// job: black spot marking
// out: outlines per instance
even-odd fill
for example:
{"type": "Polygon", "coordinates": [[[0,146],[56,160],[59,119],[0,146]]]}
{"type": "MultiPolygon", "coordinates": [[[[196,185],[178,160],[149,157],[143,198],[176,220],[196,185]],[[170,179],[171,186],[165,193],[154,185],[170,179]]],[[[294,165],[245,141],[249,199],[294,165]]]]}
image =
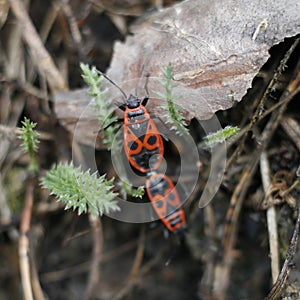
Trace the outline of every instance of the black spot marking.
{"type": "Polygon", "coordinates": [[[156,207],[158,208],[162,208],[163,206],[163,201],[159,200],[155,202],[156,207]]]}
{"type": "Polygon", "coordinates": [[[149,137],[147,141],[148,144],[150,145],[154,145],[157,141],[157,137],[154,135],[153,135],[149,137]]]}
{"type": "Polygon", "coordinates": [[[129,142],[128,144],[128,148],[132,150],[136,150],[138,148],[138,144],[135,142],[129,142]]]}
{"type": "Polygon", "coordinates": [[[175,193],[169,193],[168,198],[169,200],[174,201],[176,198],[174,194],[175,193]]]}

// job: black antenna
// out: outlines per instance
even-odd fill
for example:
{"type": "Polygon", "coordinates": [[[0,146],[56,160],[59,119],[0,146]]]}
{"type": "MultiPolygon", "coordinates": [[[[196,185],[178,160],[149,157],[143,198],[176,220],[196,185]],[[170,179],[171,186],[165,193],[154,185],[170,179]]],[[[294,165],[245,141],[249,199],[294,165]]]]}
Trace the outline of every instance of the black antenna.
{"type": "Polygon", "coordinates": [[[135,88],[135,96],[137,97],[138,96],[137,93],[137,89],[139,85],[141,77],[143,73],[145,65],[143,64],[138,78],[135,88]]]}
{"type": "Polygon", "coordinates": [[[148,97],[149,97],[148,85],[149,81],[150,74],[148,72],[146,75],[146,79],[145,83],[144,88],[148,97]]]}
{"type": "Polygon", "coordinates": [[[119,89],[122,94],[125,98],[126,101],[128,98],[124,91],[113,81],[105,74],[98,70],[97,71],[98,73],[104,77],[112,84],[119,89]]]}

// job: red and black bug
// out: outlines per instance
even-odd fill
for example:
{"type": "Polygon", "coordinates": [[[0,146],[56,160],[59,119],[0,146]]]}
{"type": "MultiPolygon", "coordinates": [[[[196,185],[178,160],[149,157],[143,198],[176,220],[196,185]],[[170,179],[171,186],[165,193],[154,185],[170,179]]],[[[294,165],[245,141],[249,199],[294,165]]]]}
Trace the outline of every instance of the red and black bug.
{"type": "Polygon", "coordinates": [[[179,195],[173,183],[170,178],[163,174],[158,174],[152,172],[146,181],[146,188],[147,194],[151,202],[156,213],[161,220],[170,232],[181,234],[186,228],[186,219],[184,211],[181,206],[183,205],[180,200],[179,195]]]}
{"type": "MultiPolygon", "coordinates": [[[[146,173],[159,167],[163,158],[164,152],[164,147],[162,138],[156,126],[149,113],[145,107],[149,99],[149,96],[145,96],[142,100],[135,96],[131,95],[128,97],[122,89],[104,74],[100,73],[120,90],[126,99],[126,103],[115,103],[124,113],[124,118],[116,120],[117,122],[124,121],[124,150],[129,162],[134,168],[143,173],[146,173]]],[[[147,87],[145,84],[145,89],[148,95],[147,87]]]]}
{"type": "Polygon", "coordinates": [[[146,173],[152,169],[153,170],[157,169],[161,163],[164,152],[164,148],[162,138],[154,122],[145,107],[149,97],[145,97],[141,102],[137,97],[130,95],[126,106],[122,105],[118,107],[124,111],[124,147],[125,153],[130,163],[133,167],[141,172],[146,173]]]}

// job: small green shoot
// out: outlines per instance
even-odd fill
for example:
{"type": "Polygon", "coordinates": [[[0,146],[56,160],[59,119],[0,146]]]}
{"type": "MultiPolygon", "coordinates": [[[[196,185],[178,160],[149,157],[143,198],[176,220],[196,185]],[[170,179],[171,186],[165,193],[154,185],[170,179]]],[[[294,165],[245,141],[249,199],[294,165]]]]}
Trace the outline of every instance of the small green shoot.
{"type": "Polygon", "coordinates": [[[165,69],[161,69],[164,77],[162,80],[161,78],[157,79],[160,84],[164,87],[165,91],[164,93],[156,92],[158,96],[167,102],[167,104],[160,107],[166,111],[165,117],[167,118],[166,123],[172,124],[171,129],[175,131],[178,135],[182,135],[188,132],[185,121],[180,113],[180,107],[174,104],[174,101],[178,99],[178,97],[176,97],[172,94],[172,90],[176,85],[173,80],[173,70],[171,64],[169,63],[165,69]]]}
{"type": "Polygon", "coordinates": [[[133,188],[131,184],[125,181],[120,181],[120,183],[119,185],[121,189],[122,192],[123,190],[123,196],[126,200],[127,195],[129,195],[135,198],[142,198],[145,192],[144,187],[145,186],[140,186],[136,189],[137,188],[133,188]]]}
{"type": "Polygon", "coordinates": [[[18,137],[23,141],[21,145],[25,152],[28,153],[29,157],[29,165],[28,167],[29,171],[35,174],[38,172],[38,165],[35,154],[38,148],[38,142],[39,144],[38,138],[39,134],[34,129],[38,123],[34,123],[29,120],[26,116],[22,122],[23,127],[22,125],[21,129],[20,127],[21,133],[18,137]]]}
{"type": "Polygon", "coordinates": [[[215,147],[215,146],[224,142],[228,140],[238,133],[240,129],[237,127],[230,126],[226,126],[225,128],[218,131],[214,133],[212,133],[203,138],[203,140],[199,145],[200,148],[206,149],[215,147]]]}
{"type": "Polygon", "coordinates": [[[102,126],[105,137],[103,141],[110,151],[113,146],[117,147],[120,145],[113,143],[117,132],[120,126],[115,123],[117,119],[114,115],[114,110],[112,107],[112,100],[108,96],[108,90],[106,89],[101,90],[102,82],[104,78],[97,70],[94,66],[91,67],[88,65],[81,63],[80,67],[82,71],[82,77],[85,82],[88,86],[88,94],[95,99],[94,106],[96,110],[98,120],[102,126]]]}
{"type": "Polygon", "coordinates": [[[83,172],[80,167],[76,167],[71,163],[61,163],[52,167],[41,180],[41,185],[51,191],[51,195],[56,195],[59,201],[65,202],[65,209],[73,208],[73,210],[78,209],[78,215],[90,211],[95,216],[119,210],[119,207],[114,199],[117,194],[112,191],[114,179],[106,180],[105,175],[97,177],[96,173],[90,174],[90,171],[83,172]]]}

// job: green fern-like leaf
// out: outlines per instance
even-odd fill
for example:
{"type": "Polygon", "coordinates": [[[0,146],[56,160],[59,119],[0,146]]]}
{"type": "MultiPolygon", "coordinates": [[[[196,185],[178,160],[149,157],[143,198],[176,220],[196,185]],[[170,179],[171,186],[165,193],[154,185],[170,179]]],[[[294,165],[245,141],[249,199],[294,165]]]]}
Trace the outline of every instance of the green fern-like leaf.
{"type": "Polygon", "coordinates": [[[238,133],[240,129],[238,127],[230,126],[226,126],[225,128],[218,131],[210,134],[203,138],[203,140],[199,145],[199,147],[204,149],[211,148],[215,147],[215,146],[228,140],[238,133]]]}
{"type": "Polygon", "coordinates": [[[106,180],[105,175],[97,177],[96,173],[91,174],[88,172],[83,172],[80,167],[74,167],[72,163],[70,164],[64,163],[52,167],[41,180],[41,186],[50,190],[50,194],[54,195],[61,201],[65,203],[65,209],[78,209],[78,213],[79,215],[88,211],[89,210],[92,214],[96,216],[119,210],[117,203],[114,199],[117,194],[112,191],[113,183],[113,179],[109,180],[106,180]]]}
{"type": "Polygon", "coordinates": [[[175,131],[178,135],[182,135],[188,132],[185,121],[180,113],[180,107],[176,106],[174,102],[179,98],[172,94],[172,90],[176,85],[173,80],[173,70],[171,64],[169,63],[166,68],[161,70],[163,74],[164,78],[157,79],[160,84],[164,87],[164,93],[160,92],[156,92],[156,94],[167,102],[167,105],[160,106],[165,112],[166,123],[172,124],[171,129],[175,131]]]}
{"type": "Polygon", "coordinates": [[[123,181],[120,182],[119,185],[121,189],[122,192],[123,190],[123,196],[126,197],[129,195],[136,198],[142,198],[145,192],[144,186],[140,186],[136,189],[137,188],[133,188],[131,184],[123,180],[123,181]]]}
{"type": "Polygon", "coordinates": [[[96,115],[98,120],[104,129],[103,131],[105,136],[103,141],[105,145],[107,145],[109,151],[113,146],[119,147],[120,143],[113,143],[117,132],[120,126],[115,123],[117,119],[114,115],[114,110],[112,107],[112,100],[108,96],[108,89],[101,89],[102,82],[104,78],[95,67],[91,67],[82,63],[80,65],[82,72],[82,77],[85,82],[89,87],[88,92],[89,95],[94,98],[94,107],[96,111],[96,115]]]}
{"type": "Polygon", "coordinates": [[[91,97],[98,97],[100,90],[101,85],[103,80],[103,77],[99,76],[99,75],[95,66],[90,67],[90,66],[86,64],[80,63],[80,67],[82,71],[82,77],[86,84],[89,86],[88,93],[91,97]]]}

